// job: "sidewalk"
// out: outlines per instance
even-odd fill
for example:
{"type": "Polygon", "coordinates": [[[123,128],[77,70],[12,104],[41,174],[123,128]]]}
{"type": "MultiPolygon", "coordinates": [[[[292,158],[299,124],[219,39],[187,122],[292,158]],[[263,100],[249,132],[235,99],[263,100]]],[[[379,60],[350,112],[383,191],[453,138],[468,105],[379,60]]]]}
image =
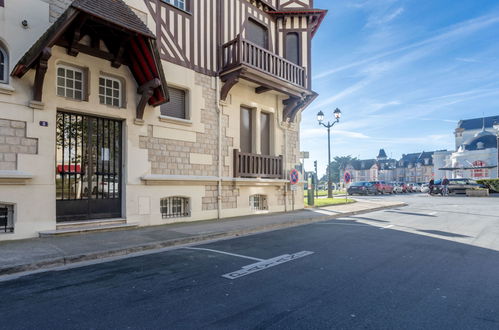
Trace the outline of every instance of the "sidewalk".
{"type": "Polygon", "coordinates": [[[26,240],[0,242],[0,275],[11,274],[45,268],[50,268],[78,262],[125,255],[146,250],[151,250],[209,240],[233,237],[300,225],[315,222],[388,208],[404,206],[407,204],[401,202],[374,200],[362,200],[355,203],[284,213],[240,217],[220,220],[214,220],[149,227],[143,227],[131,230],[101,232],[69,236],[30,239],[26,240]]]}

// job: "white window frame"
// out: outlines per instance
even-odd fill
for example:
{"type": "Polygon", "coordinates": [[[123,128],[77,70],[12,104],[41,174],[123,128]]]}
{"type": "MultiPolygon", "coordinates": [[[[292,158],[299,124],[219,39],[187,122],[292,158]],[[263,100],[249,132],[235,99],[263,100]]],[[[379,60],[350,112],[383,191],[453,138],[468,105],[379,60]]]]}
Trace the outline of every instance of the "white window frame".
{"type": "MultiPolygon", "coordinates": [[[[99,100],[100,104],[101,104],[114,107],[119,107],[119,108],[123,107],[123,84],[121,80],[116,78],[105,75],[100,75],[99,78],[99,94],[98,92],[99,100]],[[118,84],[118,97],[115,97],[114,94],[115,89],[114,86],[110,86],[113,93],[113,95],[109,96],[105,94],[101,94],[101,86],[100,82],[101,78],[105,80],[105,82],[108,80],[112,82],[117,82],[118,84]],[[110,97],[111,99],[111,104],[109,104],[105,101],[110,97]],[[118,99],[118,105],[115,105],[114,102],[115,99],[118,99]],[[101,97],[104,97],[104,102],[102,102],[101,97]]],[[[104,89],[105,90],[108,88],[105,84],[104,89]]]]}
{"type": "Polygon", "coordinates": [[[56,85],[56,95],[62,97],[75,100],[82,101],[86,100],[86,81],[85,70],[72,66],[60,64],[56,66],[56,77],[55,81],[56,85]],[[66,87],[67,77],[66,70],[70,70],[76,73],[81,73],[81,90],[75,88],[75,84],[76,80],[74,75],[73,77],[73,87],[66,87]],[[65,86],[59,85],[59,78],[62,76],[59,76],[59,69],[65,69],[65,74],[63,78],[65,79],[65,86]],[[59,95],[59,88],[64,88],[64,95],[59,95]],[[73,97],[67,95],[67,91],[72,89],[73,93],[73,97]],[[81,98],[74,97],[77,91],[81,93],[81,98]]]}
{"type": "Polygon", "coordinates": [[[165,2],[175,7],[184,11],[188,11],[187,10],[186,2],[189,0],[162,0],[165,2]]]}
{"type": "Polygon", "coordinates": [[[4,58],[3,69],[3,73],[4,77],[1,81],[0,79],[0,83],[7,84],[8,84],[9,80],[9,76],[8,71],[9,73],[9,57],[6,49],[0,42],[0,54],[1,52],[4,58]]]}

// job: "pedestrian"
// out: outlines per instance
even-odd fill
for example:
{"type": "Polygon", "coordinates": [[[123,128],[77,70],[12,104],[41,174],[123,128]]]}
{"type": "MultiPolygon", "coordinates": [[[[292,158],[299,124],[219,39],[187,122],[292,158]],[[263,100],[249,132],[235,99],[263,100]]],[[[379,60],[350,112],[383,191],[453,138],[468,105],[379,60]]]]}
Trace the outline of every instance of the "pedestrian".
{"type": "Polygon", "coordinates": [[[442,189],[442,195],[448,195],[448,191],[449,179],[448,181],[447,177],[443,177],[445,178],[442,180],[443,191],[442,189]]]}
{"type": "Polygon", "coordinates": [[[429,182],[429,194],[431,195],[433,194],[434,184],[434,179],[431,179],[429,182]]]}

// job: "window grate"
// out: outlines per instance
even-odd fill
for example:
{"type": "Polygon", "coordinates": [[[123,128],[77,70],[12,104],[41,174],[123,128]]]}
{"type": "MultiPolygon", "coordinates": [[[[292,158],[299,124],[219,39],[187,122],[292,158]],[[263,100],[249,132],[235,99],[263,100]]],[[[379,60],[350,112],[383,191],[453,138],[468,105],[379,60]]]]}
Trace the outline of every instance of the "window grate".
{"type": "Polygon", "coordinates": [[[4,233],[11,232],[11,234],[14,230],[13,211],[13,205],[8,205],[2,204],[4,205],[0,205],[0,232],[6,232],[4,233]]]}
{"type": "Polygon", "coordinates": [[[84,76],[83,71],[74,68],[59,66],[57,69],[57,95],[63,97],[70,98],[78,100],[83,100],[83,78],[84,76]]]}
{"type": "Polygon", "coordinates": [[[250,196],[249,200],[250,204],[250,207],[252,211],[263,211],[268,210],[267,196],[265,195],[257,195],[259,194],[250,196]]]}
{"type": "Polygon", "coordinates": [[[106,77],[99,77],[99,99],[101,104],[103,104],[117,107],[121,107],[122,92],[121,83],[122,82],[117,79],[106,77]]]}
{"type": "Polygon", "coordinates": [[[190,217],[189,202],[189,198],[183,197],[179,197],[175,196],[173,197],[169,197],[161,199],[160,204],[160,209],[163,219],[172,218],[190,217]]]}

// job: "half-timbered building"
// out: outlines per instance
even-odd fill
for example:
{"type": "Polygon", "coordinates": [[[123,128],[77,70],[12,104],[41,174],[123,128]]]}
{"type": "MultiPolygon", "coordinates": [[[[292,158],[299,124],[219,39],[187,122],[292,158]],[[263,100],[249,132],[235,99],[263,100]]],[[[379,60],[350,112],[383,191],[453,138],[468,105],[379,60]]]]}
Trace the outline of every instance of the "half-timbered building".
{"type": "Polygon", "coordinates": [[[291,187],[287,173],[299,164],[299,128],[301,113],[317,96],[311,85],[311,42],[326,12],[313,7],[313,0],[73,0],[4,0],[0,5],[0,240],[91,230],[166,224],[181,221],[194,221],[270,212],[282,212],[303,207],[303,186],[291,187]]]}

